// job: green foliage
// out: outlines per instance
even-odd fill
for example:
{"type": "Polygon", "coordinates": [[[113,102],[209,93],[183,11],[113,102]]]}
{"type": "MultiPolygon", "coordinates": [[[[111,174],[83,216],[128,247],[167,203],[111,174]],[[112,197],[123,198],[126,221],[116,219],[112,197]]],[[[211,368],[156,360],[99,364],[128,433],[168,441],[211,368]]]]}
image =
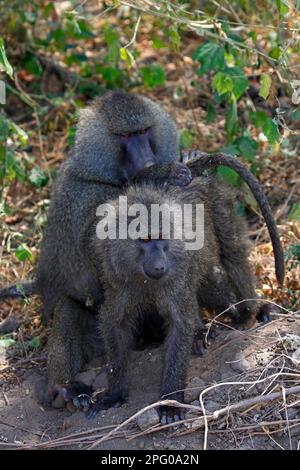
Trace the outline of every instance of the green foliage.
{"type": "Polygon", "coordinates": [[[15,344],[16,343],[15,340],[9,337],[0,337],[0,348],[4,348],[5,349],[15,344]]]}
{"type": "Polygon", "coordinates": [[[290,211],[289,215],[288,217],[290,221],[295,220],[299,222],[300,222],[300,201],[294,203],[290,211]]]}
{"type": "Polygon", "coordinates": [[[28,260],[33,261],[33,255],[31,251],[27,245],[25,244],[20,244],[15,251],[15,254],[19,261],[23,261],[22,262],[28,259],[28,260]]]}
{"type": "Polygon", "coordinates": [[[48,183],[49,179],[49,178],[40,168],[36,167],[32,169],[29,175],[29,180],[34,186],[38,187],[42,187],[46,185],[48,183]]]}
{"type": "Polygon", "coordinates": [[[183,129],[180,134],[180,145],[182,149],[187,149],[191,147],[193,142],[193,136],[187,129],[183,129]]]}
{"type": "Polygon", "coordinates": [[[260,96],[266,100],[269,95],[272,82],[270,75],[266,74],[262,74],[260,81],[260,85],[259,96],[260,96]]]}
{"type": "Polygon", "coordinates": [[[143,83],[146,87],[151,89],[159,86],[163,86],[165,81],[165,73],[163,69],[160,65],[149,65],[151,66],[146,66],[141,68],[140,71],[142,77],[143,83]]]}
{"type": "Polygon", "coordinates": [[[41,346],[41,340],[39,336],[35,336],[30,341],[29,340],[27,344],[30,349],[36,350],[40,348],[41,346]]]}
{"type": "Polygon", "coordinates": [[[0,37],[0,71],[4,71],[12,80],[13,76],[13,69],[10,63],[7,58],[5,49],[4,45],[4,41],[2,37],[0,37]]]}
{"type": "Polygon", "coordinates": [[[206,73],[209,71],[215,71],[222,70],[225,62],[225,58],[224,55],[225,51],[224,47],[219,45],[218,43],[212,42],[207,42],[202,45],[198,48],[197,48],[192,57],[196,61],[200,62],[201,66],[198,72],[201,75],[206,73]]]}
{"type": "Polygon", "coordinates": [[[293,245],[289,245],[285,251],[285,262],[289,261],[294,259],[296,262],[294,265],[295,266],[299,265],[300,259],[300,244],[297,244],[293,245]]]}

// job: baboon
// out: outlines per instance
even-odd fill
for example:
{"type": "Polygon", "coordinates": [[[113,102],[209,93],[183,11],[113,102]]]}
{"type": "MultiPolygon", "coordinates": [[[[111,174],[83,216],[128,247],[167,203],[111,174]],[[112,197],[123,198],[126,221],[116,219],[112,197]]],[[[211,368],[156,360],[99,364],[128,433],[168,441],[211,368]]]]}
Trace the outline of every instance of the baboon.
{"type": "MultiPolygon", "coordinates": [[[[98,205],[116,197],[135,181],[140,182],[145,181],[166,188],[172,185],[184,186],[190,183],[192,176],[202,174],[206,166],[214,166],[214,157],[201,155],[195,162],[188,162],[188,167],[179,162],[178,136],[174,122],[162,108],[147,98],[122,92],[109,92],[80,113],[73,154],[62,164],[53,188],[48,216],[48,224],[44,233],[36,278],[32,283],[9,287],[0,291],[0,298],[24,296],[34,293],[41,295],[43,303],[43,318],[47,319],[53,315],[53,331],[49,346],[48,373],[50,391],[56,390],[56,384],[69,382],[87,359],[101,350],[99,340],[87,340],[98,336],[95,332],[95,315],[104,298],[103,286],[87,250],[87,242],[94,230],[95,214],[98,205]]],[[[237,282],[241,277],[239,264],[235,265],[230,246],[231,232],[225,233],[222,228],[223,224],[221,209],[216,208],[215,230],[222,253],[221,257],[224,267],[237,282]]],[[[279,279],[283,278],[281,243],[274,244],[274,240],[279,240],[270,209],[261,198],[262,191],[259,186],[249,184],[259,202],[273,242],[276,263],[281,269],[279,279]]],[[[216,162],[235,168],[248,183],[254,177],[235,159],[223,155],[216,162]]]]}
{"type": "MultiPolygon", "coordinates": [[[[100,277],[104,283],[105,299],[100,309],[100,328],[110,369],[110,389],[108,394],[101,397],[91,407],[87,417],[92,418],[101,410],[123,402],[127,396],[126,369],[129,352],[140,333],[139,326],[144,318],[154,314],[164,319],[166,331],[164,368],[161,391],[161,399],[168,398],[182,402],[185,378],[195,330],[199,324],[199,308],[209,308],[219,314],[238,300],[237,285],[246,283],[255,297],[253,278],[247,256],[248,243],[246,238],[244,221],[234,211],[234,198],[231,191],[212,177],[202,177],[193,179],[190,185],[180,189],[175,187],[164,190],[159,190],[150,184],[132,187],[126,192],[128,207],[138,203],[147,208],[146,223],[150,228],[152,219],[151,208],[153,204],[166,205],[172,210],[187,204],[204,204],[204,226],[195,227],[195,214],[193,214],[193,230],[204,228],[203,248],[192,250],[184,249],[187,238],[177,239],[173,236],[176,219],[171,219],[172,228],[170,240],[165,238],[162,225],[154,238],[152,229],[138,239],[98,239],[95,233],[91,243],[91,251],[94,255],[95,265],[100,277]],[[244,266],[243,277],[232,280],[222,265],[219,242],[216,235],[213,218],[217,216],[214,205],[216,199],[222,203],[223,231],[229,230],[235,236],[231,241],[231,250],[244,266]]],[[[167,423],[181,419],[182,415],[179,408],[163,407],[161,411],[162,422],[167,423]]],[[[124,210],[118,200],[110,202],[117,216],[117,226],[124,210]]]]}

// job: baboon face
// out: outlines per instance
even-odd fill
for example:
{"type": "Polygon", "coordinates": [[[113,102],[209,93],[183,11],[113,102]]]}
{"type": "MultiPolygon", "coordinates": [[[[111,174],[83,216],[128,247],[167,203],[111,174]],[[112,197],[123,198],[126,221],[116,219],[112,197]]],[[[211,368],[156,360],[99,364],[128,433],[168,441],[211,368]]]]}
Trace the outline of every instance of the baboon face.
{"type": "Polygon", "coordinates": [[[169,240],[153,240],[150,238],[142,239],[137,241],[139,249],[141,253],[141,263],[142,271],[146,279],[155,280],[159,280],[168,274],[170,265],[167,253],[169,246],[169,240]]]}
{"type": "Polygon", "coordinates": [[[120,157],[120,168],[121,180],[125,182],[132,178],[140,171],[153,165],[156,161],[155,154],[155,148],[151,128],[146,129],[141,129],[134,132],[131,132],[119,134],[114,134],[121,148],[120,157]]]}
{"type": "Polygon", "coordinates": [[[101,249],[102,255],[109,270],[113,272],[115,277],[122,283],[126,280],[130,280],[131,283],[134,278],[138,283],[148,281],[158,284],[163,284],[182,274],[187,265],[187,253],[184,249],[182,240],[166,239],[153,239],[149,239],[125,240],[110,240],[111,243],[105,243],[105,248],[101,249]]]}
{"type": "Polygon", "coordinates": [[[156,119],[151,107],[147,101],[138,95],[133,95],[123,92],[117,91],[107,94],[104,98],[102,104],[102,114],[108,130],[110,134],[120,148],[120,159],[119,163],[120,175],[121,181],[126,182],[132,178],[140,171],[156,163],[154,130],[156,125],[156,119]]]}

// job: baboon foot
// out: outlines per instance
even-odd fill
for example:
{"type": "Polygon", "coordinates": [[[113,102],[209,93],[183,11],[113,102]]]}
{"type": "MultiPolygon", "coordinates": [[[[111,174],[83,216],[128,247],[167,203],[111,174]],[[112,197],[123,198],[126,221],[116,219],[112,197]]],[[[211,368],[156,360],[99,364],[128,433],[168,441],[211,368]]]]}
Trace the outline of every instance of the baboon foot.
{"type": "Polygon", "coordinates": [[[248,329],[254,326],[255,322],[256,322],[257,308],[255,305],[249,306],[251,305],[246,305],[240,304],[240,305],[236,307],[238,308],[234,307],[230,310],[229,315],[231,319],[234,326],[241,330],[248,329]]]}
{"type": "Polygon", "coordinates": [[[165,188],[171,185],[174,186],[178,186],[183,187],[188,185],[192,180],[192,174],[190,170],[185,164],[178,162],[176,162],[165,184],[165,188]]]}
{"type": "Polygon", "coordinates": [[[159,413],[162,426],[163,425],[170,424],[176,422],[181,421],[185,419],[185,410],[182,408],[171,406],[161,406],[159,409],[159,413]]]}
{"type": "Polygon", "coordinates": [[[271,312],[273,311],[273,312],[278,310],[279,312],[279,309],[274,306],[273,305],[268,303],[265,303],[260,306],[257,316],[257,321],[264,324],[271,322],[273,319],[271,312]]]}
{"type": "Polygon", "coordinates": [[[61,385],[62,384],[57,384],[48,388],[46,397],[46,401],[48,404],[52,404],[52,406],[57,407],[57,403],[61,398],[61,403],[62,407],[69,402],[72,402],[75,407],[79,409],[87,409],[91,403],[91,399],[93,392],[93,388],[82,383],[78,382],[73,382],[73,383],[61,385]],[[53,404],[56,402],[56,405],[53,404]]]}
{"type": "Polygon", "coordinates": [[[113,407],[120,407],[126,401],[124,397],[119,394],[109,394],[111,395],[106,395],[99,398],[92,404],[89,410],[87,415],[87,419],[94,419],[99,412],[103,410],[106,410],[113,407]]]}
{"type": "Polygon", "coordinates": [[[87,409],[90,405],[93,392],[93,388],[80,382],[75,382],[67,386],[62,387],[62,392],[61,390],[62,395],[66,402],[71,401],[76,408],[81,409],[87,409]]]}

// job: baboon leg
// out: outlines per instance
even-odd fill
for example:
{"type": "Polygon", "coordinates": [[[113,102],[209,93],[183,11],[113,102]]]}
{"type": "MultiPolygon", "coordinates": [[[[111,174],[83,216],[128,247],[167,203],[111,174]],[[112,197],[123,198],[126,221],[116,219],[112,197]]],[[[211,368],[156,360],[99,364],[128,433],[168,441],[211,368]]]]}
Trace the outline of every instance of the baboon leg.
{"type": "MultiPolygon", "coordinates": [[[[188,361],[192,346],[194,331],[194,321],[197,311],[194,306],[192,311],[187,311],[180,306],[170,305],[171,315],[171,321],[168,334],[166,340],[166,347],[165,360],[161,391],[161,399],[183,401],[183,391],[185,384],[188,361]]],[[[178,421],[184,418],[184,413],[182,408],[163,406],[160,410],[162,424],[170,423],[174,421],[178,421]]]]}
{"type": "Polygon", "coordinates": [[[80,394],[85,405],[88,396],[92,390],[84,384],[76,383],[72,383],[73,376],[80,371],[84,363],[83,330],[82,317],[86,314],[83,308],[76,302],[68,298],[65,298],[59,301],[55,310],[52,329],[48,349],[48,361],[47,365],[48,373],[48,384],[46,397],[46,401],[50,403],[58,393],[67,401],[72,400],[76,406],[81,406],[81,400],[77,401],[80,394]]]}
{"type": "MultiPolygon", "coordinates": [[[[97,399],[91,407],[87,415],[88,419],[92,419],[97,415],[99,411],[123,404],[127,398],[128,390],[126,375],[127,358],[129,353],[132,336],[129,330],[125,329],[117,320],[115,322],[112,314],[111,309],[107,309],[104,314],[104,308],[101,308],[101,315],[102,319],[101,326],[107,358],[110,366],[109,385],[109,393],[97,399]]],[[[116,316],[116,311],[119,316],[120,310],[117,306],[113,315],[116,316]]]]}

